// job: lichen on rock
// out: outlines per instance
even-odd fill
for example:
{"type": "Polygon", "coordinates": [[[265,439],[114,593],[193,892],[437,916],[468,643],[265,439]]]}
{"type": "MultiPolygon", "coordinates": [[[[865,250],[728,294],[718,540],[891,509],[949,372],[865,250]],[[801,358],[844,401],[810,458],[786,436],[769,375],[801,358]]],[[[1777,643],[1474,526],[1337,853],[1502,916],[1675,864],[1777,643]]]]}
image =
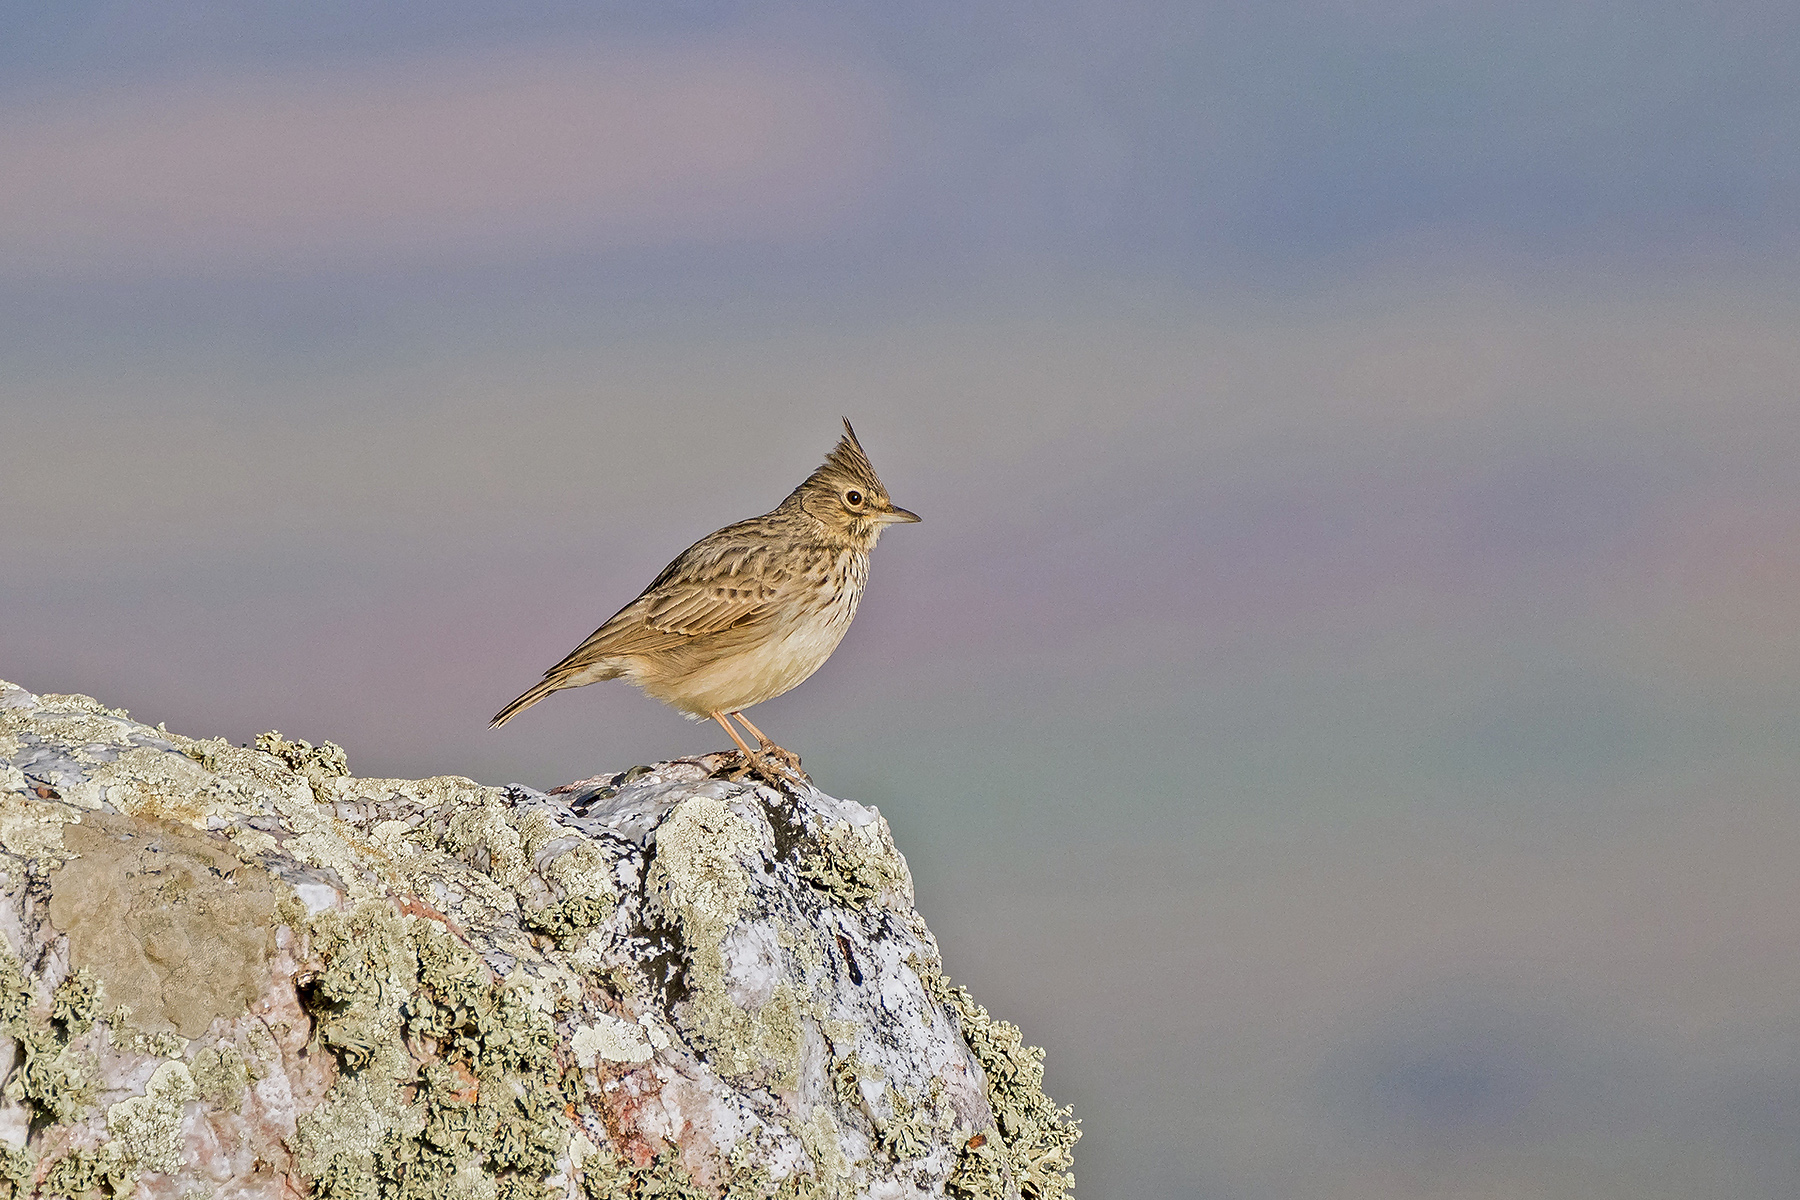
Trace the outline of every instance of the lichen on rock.
{"type": "Polygon", "coordinates": [[[447,776],[418,780],[357,779],[342,748],[265,733],[249,748],[149,727],[84,696],[36,696],[0,682],[0,1035],[0,1067],[0,1200],[5,1194],[193,1200],[202,1195],[315,1195],[332,1200],[665,1200],[943,1196],[1043,1200],[1067,1195],[1075,1122],[1042,1093],[1042,1054],[943,978],[934,941],[914,910],[908,870],[878,812],[805,787],[775,788],[717,777],[717,756],[634,768],[543,793],[447,776]]]}
{"type": "Polygon", "coordinates": [[[180,1061],[164,1061],[152,1074],[142,1095],[121,1100],[107,1109],[106,1124],[112,1140],[107,1143],[134,1170],[172,1174],[180,1171],[182,1164],[184,1105],[195,1096],[194,1082],[187,1066],[180,1061]]]}
{"type": "Polygon", "coordinates": [[[1042,1089],[1045,1051],[1027,1045],[1017,1025],[993,1019],[965,988],[953,985],[932,965],[922,964],[922,974],[933,991],[957,1014],[964,1036],[986,1074],[990,1103],[996,1119],[996,1129],[971,1136],[959,1151],[958,1169],[949,1182],[949,1194],[974,1198],[994,1194],[993,1178],[1013,1178],[1027,1197],[1064,1196],[1073,1186],[1073,1146],[1081,1134],[1069,1108],[1057,1108],[1042,1089]]]}

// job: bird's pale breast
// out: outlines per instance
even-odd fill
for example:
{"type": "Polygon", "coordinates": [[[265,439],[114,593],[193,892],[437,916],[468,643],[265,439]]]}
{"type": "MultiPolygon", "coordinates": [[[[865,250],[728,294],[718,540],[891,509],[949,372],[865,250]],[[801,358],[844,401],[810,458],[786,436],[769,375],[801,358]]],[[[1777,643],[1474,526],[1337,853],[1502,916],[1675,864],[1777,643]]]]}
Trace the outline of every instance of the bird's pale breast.
{"type": "Polygon", "coordinates": [[[741,645],[675,677],[664,676],[648,663],[646,671],[626,671],[647,693],[695,716],[738,711],[787,692],[814,673],[829,657],[841,641],[854,616],[867,578],[867,553],[846,549],[827,562],[818,576],[798,581],[791,599],[784,597],[781,614],[769,623],[766,634],[749,644],[741,645]]]}

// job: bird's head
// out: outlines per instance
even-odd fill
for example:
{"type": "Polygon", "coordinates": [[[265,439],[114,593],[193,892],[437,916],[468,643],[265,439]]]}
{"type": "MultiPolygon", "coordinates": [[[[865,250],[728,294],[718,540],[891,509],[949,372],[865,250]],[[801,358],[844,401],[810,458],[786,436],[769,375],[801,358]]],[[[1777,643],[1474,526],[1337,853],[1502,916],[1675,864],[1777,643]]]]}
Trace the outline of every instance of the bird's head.
{"type": "Polygon", "coordinates": [[[894,505],[857,440],[849,421],[844,419],[845,434],[823,464],[796,489],[789,500],[822,525],[829,540],[865,550],[872,549],[884,527],[921,520],[916,514],[894,505]]]}

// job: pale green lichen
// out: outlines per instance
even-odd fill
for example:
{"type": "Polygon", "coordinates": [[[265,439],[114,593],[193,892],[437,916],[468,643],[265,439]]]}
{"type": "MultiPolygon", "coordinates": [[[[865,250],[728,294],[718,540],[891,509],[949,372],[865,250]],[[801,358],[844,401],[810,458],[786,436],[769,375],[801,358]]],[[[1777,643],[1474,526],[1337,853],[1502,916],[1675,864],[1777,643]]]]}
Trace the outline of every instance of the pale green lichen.
{"type": "Polygon", "coordinates": [[[337,1058],[342,1073],[320,1105],[300,1118],[294,1144],[298,1169],[315,1180],[316,1191],[323,1197],[375,1194],[378,1156],[403,1139],[417,1136],[424,1123],[401,1089],[416,1075],[416,1067],[402,1041],[405,1024],[404,1004],[417,987],[417,961],[402,917],[387,904],[371,901],[348,913],[324,911],[309,926],[313,949],[324,960],[324,970],[301,981],[301,999],[314,1019],[314,1038],[337,1058]]]}
{"type": "Polygon", "coordinates": [[[91,970],[84,966],[69,975],[52,993],[51,1018],[63,1031],[66,1038],[84,1034],[92,1028],[100,1014],[101,986],[91,970]]]}
{"type": "Polygon", "coordinates": [[[231,803],[218,786],[216,777],[184,755],[151,747],[134,747],[90,772],[86,781],[118,812],[156,820],[169,820],[204,828],[207,819],[232,810],[231,803]]]}
{"type": "Polygon", "coordinates": [[[525,852],[524,840],[507,818],[507,806],[497,798],[491,798],[479,807],[466,808],[451,816],[444,839],[447,847],[458,853],[484,848],[486,852],[485,872],[501,887],[516,887],[530,871],[530,861],[525,852]]]}
{"type": "Polygon", "coordinates": [[[317,1037],[339,1060],[342,1074],[318,1109],[302,1118],[295,1142],[297,1164],[324,1200],[425,1200],[429,1197],[510,1200],[536,1196],[568,1143],[572,1081],[557,1060],[555,1034],[549,1015],[533,1008],[523,990],[493,979],[481,959],[434,922],[400,916],[384,903],[369,902],[348,915],[325,913],[314,919],[315,947],[326,967],[303,988],[303,999],[317,1022],[317,1037]],[[421,1065],[408,1046],[427,1056],[421,1065]]]}
{"type": "Polygon", "coordinates": [[[761,851],[768,839],[766,827],[738,812],[726,796],[703,792],[678,803],[657,829],[656,860],[649,874],[649,886],[663,910],[677,917],[689,955],[687,1014],[697,1042],[719,1073],[733,1076],[762,1071],[775,1089],[792,1087],[797,1079],[802,1035],[799,1000],[789,982],[778,983],[764,1002],[749,1010],[734,1002],[727,991],[723,941],[742,914],[751,884],[743,860],[761,851]]]}
{"type": "Polygon", "coordinates": [[[398,1039],[406,1020],[397,998],[408,995],[417,984],[417,961],[403,917],[388,903],[370,901],[347,913],[325,911],[312,921],[309,930],[314,952],[323,958],[326,969],[302,981],[303,1000],[315,1019],[315,1037],[352,1072],[402,1079],[412,1072],[411,1060],[398,1039]]]}
{"type": "Polygon", "coordinates": [[[616,897],[609,895],[575,895],[557,904],[527,911],[521,918],[521,924],[527,928],[554,938],[560,946],[567,948],[584,937],[591,930],[606,921],[616,909],[616,897]]]}
{"type": "Polygon", "coordinates": [[[91,697],[77,694],[42,694],[35,709],[0,709],[0,729],[12,734],[29,726],[31,732],[46,741],[63,743],[69,747],[70,756],[83,763],[100,763],[101,759],[88,752],[87,747],[98,746],[123,748],[129,746],[129,715],[126,710],[108,708],[91,697]]]}
{"type": "Polygon", "coordinates": [[[217,773],[223,768],[225,754],[234,748],[225,738],[189,739],[171,735],[170,739],[178,748],[181,753],[194,761],[207,771],[217,773]]]}
{"type": "Polygon", "coordinates": [[[159,1066],[148,1081],[144,1095],[120,1101],[108,1108],[106,1120],[112,1139],[107,1145],[134,1170],[173,1173],[182,1166],[182,1123],[185,1103],[195,1096],[194,1082],[187,1067],[182,1062],[166,1061],[159,1066]]]}
{"type": "Polygon", "coordinates": [[[930,1082],[930,1089],[923,1098],[915,1100],[889,1084],[886,1090],[891,1116],[876,1122],[882,1147],[897,1162],[919,1157],[928,1152],[938,1133],[947,1131],[955,1125],[955,1113],[945,1102],[942,1080],[934,1077],[930,1082]]]}
{"type": "Polygon", "coordinates": [[[768,999],[751,1013],[742,1045],[752,1053],[765,1059],[771,1064],[771,1084],[779,1089],[794,1087],[798,1080],[800,1054],[804,1037],[798,993],[791,983],[785,980],[773,987],[768,999]]]}
{"type": "Polygon", "coordinates": [[[214,1110],[240,1112],[245,1094],[254,1076],[253,1069],[236,1045],[228,1042],[200,1049],[189,1067],[195,1093],[214,1110]]]}
{"type": "Polygon", "coordinates": [[[63,827],[82,818],[63,805],[44,802],[26,795],[22,790],[9,790],[0,794],[0,844],[7,852],[45,867],[55,867],[64,850],[63,827]]]}
{"type": "MultiPolygon", "coordinates": [[[[287,801],[290,809],[294,800],[303,800],[310,804],[314,798],[306,778],[295,771],[284,758],[248,747],[235,746],[222,738],[196,740],[169,733],[167,740],[182,754],[217,776],[216,785],[246,805],[261,809],[267,800],[287,801]]],[[[332,777],[315,772],[322,781],[332,777]]]]}
{"type": "Polygon", "coordinates": [[[699,954],[710,955],[709,965],[722,968],[718,943],[742,911],[749,893],[749,879],[741,860],[759,849],[765,839],[753,821],[738,813],[726,796],[703,793],[684,799],[673,808],[657,830],[655,864],[649,881],[666,905],[681,917],[699,954]]]}
{"type": "Polygon", "coordinates": [[[280,849],[280,841],[269,833],[249,827],[241,827],[228,830],[227,835],[241,857],[248,859],[275,853],[280,849]]]}
{"type": "Polygon", "coordinates": [[[80,1147],[55,1160],[46,1171],[41,1187],[42,1192],[52,1196],[79,1197],[104,1189],[115,1196],[125,1196],[135,1189],[138,1175],[109,1144],[98,1147],[80,1147]]]}
{"type": "Polygon", "coordinates": [[[841,1200],[852,1195],[851,1166],[843,1151],[841,1129],[827,1105],[814,1105],[806,1121],[793,1123],[793,1130],[812,1160],[827,1200],[841,1200]]]}
{"type": "Polygon", "coordinates": [[[587,896],[597,898],[611,898],[616,904],[617,894],[613,879],[613,863],[596,844],[584,841],[554,857],[543,867],[541,874],[547,882],[561,889],[566,897],[587,896]]]}
{"type": "Polygon", "coordinates": [[[647,1164],[641,1167],[627,1162],[609,1151],[599,1151],[583,1161],[582,1190],[588,1200],[713,1200],[712,1194],[695,1185],[680,1159],[679,1152],[673,1147],[665,1147],[647,1164]]]}
{"type": "MultiPolygon", "coordinates": [[[[822,946],[822,939],[818,931],[807,927],[796,929],[783,925],[777,928],[777,940],[779,945],[791,952],[801,977],[814,977],[824,964],[826,956],[822,946]]],[[[828,1019],[815,1013],[815,1019],[824,1020],[828,1019]]]]}
{"type": "Polygon", "coordinates": [[[840,1107],[854,1111],[864,1109],[864,1100],[860,1085],[862,1079],[873,1074],[862,1062],[856,1052],[853,1050],[834,1064],[831,1073],[831,1081],[834,1095],[840,1107]]]}
{"type": "Polygon", "coordinates": [[[858,827],[846,821],[835,821],[826,826],[819,835],[817,852],[804,856],[799,867],[800,876],[854,910],[860,908],[891,886],[910,883],[905,866],[874,822],[858,827]]]}
{"type": "Polygon", "coordinates": [[[0,941],[0,1031],[13,1035],[14,1026],[23,1018],[36,996],[36,990],[18,960],[5,945],[4,941],[0,941]]]}
{"type": "Polygon", "coordinates": [[[300,1117],[293,1143],[300,1174],[313,1178],[315,1193],[323,1200],[342,1200],[347,1196],[383,1196],[392,1194],[394,1156],[402,1145],[417,1141],[425,1126],[422,1116],[394,1082],[351,1074],[340,1078],[331,1088],[322,1104],[300,1117]]]}
{"type": "Polygon", "coordinates": [[[577,1028],[570,1039],[570,1048],[583,1068],[593,1068],[600,1061],[613,1062],[640,1063],[650,1061],[655,1052],[642,1025],[600,1013],[594,1022],[577,1028]]]}
{"type": "Polygon", "coordinates": [[[180,1058],[185,1055],[189,1040],[172,1031],[147,1032],[130,1027],[131,1006],[119,1005],[106,1017],[115,1047],[151,1057],[180,1058]]]}
{"type": "Polygon", "coordinates": [[[721,1200],[828,1200],[829,1190],[819,1177],[809,1172],[796,1171],[777,1180],[764,1162],[756,1160],[756,1145],[747,1139],[735,1145],[729,1157],[732,1171],[721,1200]]]}
{"type": "Polygon", "coordinates": [[[947,1193],[961,1200],[998,1200],[1006,1194],[996,1179],[1012,1178],[1026,1200],[1060,1200],[1072,1190],[1073,1146],[1082,1133],[1070,1107],[1058,1108],[1042,1089],[1044,1050],[1024,1044],[1020,1029],[1008,1022],[992,1018],[987,1009],[975,1002],[966,988],[950,984],[936,965],[913,960],[912,965],[927,989],[957,1017],[965,1039],[986,1075],[988,1099],[998,1128],[978,1132],[963,1145],[957,1169],[947,1184],[947,1193]]]}
{"type": "Polygon", "coordinates": [[[16,1022],[9,1031],[19,1042],[25,1059],[7,1082],[3,1093],[9,1099],[30,1104],[39,1119],[63,1123],[76,1121],[93,1106],[97,1088],[98,1061],[92,1052],[75,1049],[58,1036],[40,1010],[16,1022]]]}
{"type": "Polygon", "coordinates": [[[989,1130],[970,1135],[959,1148],[955,1166],[945,1186],[945,1195],[953,1200],[996,1200],[1007,1196],[1012,1178],[1006,1144],[989,1130]]]}
{"type": "Polygon", "coordinates": [[[276,730],[258,734],[253,743],[256,750],[272,755],[282,761],[292,770],[305,776],[346,777],[350,775],[346,754],[342,747],[328,741],[317,747],[303,739],[287,740],[276,730]]]}
{"type": "Polygon", "coordinates": [[[0,1141],[0,1200],[8,1200],[29,1195],[36,1164],[35,1159],[29,1148],[0,1141]]]}
{"type": "MultiPolygon", "coordinates": [[[[98,978],[86,967],[78,968],[53,990],[47,1007],[36,1004],[37,989],[13,955],[0,950],[0,1031],[17,1040],[23,1057],[4,1088],[8,1099],[30,1106],[36,1125],[68,1125],[85,1119],[92,1111],[99,1086],[99,1059],[92,1051],[71,1044],[107,1020],[115,1048],[130,1049],[135,1038],[125,1023],[130,1008],[121,1005],[106,1013],[98,978]]],[[[142,1096],[126,1098],[108,1108],[105,1118],[109,1140],[97,1147],[82,1147],[53,1162],[45,1172],[44,1192],[73,1196],[103,1188],[120,1197],[130,1192],[143,1170],[175,1172],[181,1165],[183,1105],[196,1094],[187,1066],[170,1060],[155,1069],[142,1096]]],[[[0,1148],[0,1174],[16,1190],[22,1186],[15,1172],[30,1169],[30,1155],[24,1148],[0,1148]]]]}

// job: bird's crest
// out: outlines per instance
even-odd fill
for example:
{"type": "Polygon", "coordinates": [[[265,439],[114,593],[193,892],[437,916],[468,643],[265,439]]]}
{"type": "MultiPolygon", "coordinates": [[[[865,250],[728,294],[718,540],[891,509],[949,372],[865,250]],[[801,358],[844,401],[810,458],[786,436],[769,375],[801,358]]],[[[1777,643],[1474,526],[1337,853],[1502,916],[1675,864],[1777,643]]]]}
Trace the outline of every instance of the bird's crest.
{"type": "Polygon", "coordinates": [[[821,483],[832,489],[844,483],[859,485],[866,490],[886,495],[872,465],[860,445],[849,421],[844,418],[845,434],[823,464],[807,479],[806,484],[821,483]]]}

